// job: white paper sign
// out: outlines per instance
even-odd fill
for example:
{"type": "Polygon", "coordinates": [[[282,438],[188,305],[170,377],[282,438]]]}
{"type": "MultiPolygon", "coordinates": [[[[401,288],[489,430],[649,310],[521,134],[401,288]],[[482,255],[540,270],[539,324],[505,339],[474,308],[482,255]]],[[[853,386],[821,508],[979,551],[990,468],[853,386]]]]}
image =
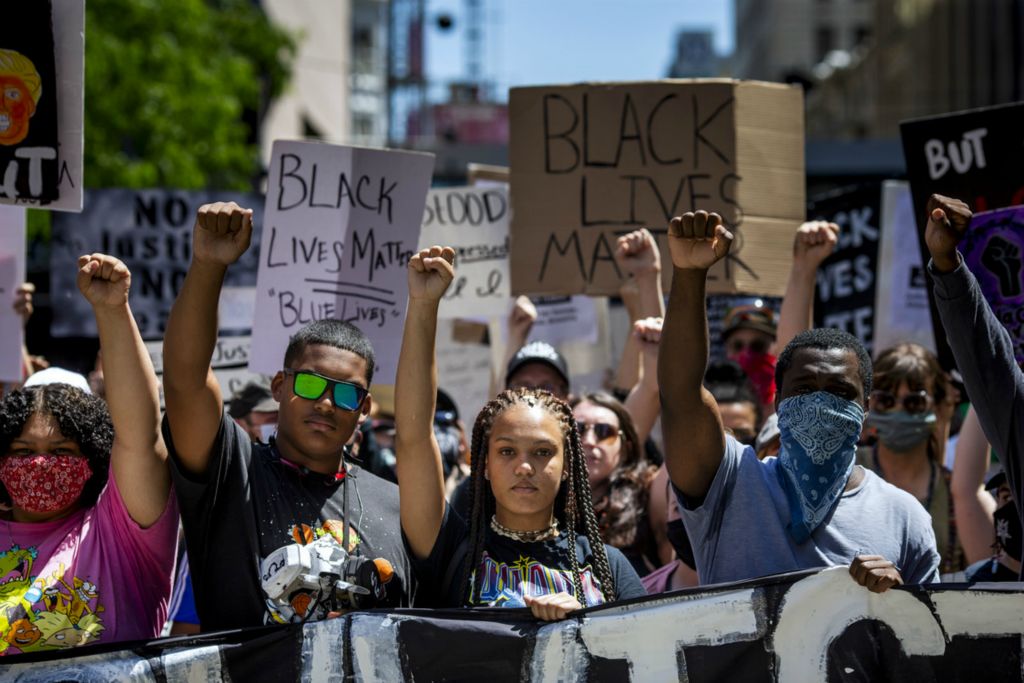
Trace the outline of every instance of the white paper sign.
{"type": "MultiPolygon", "coordinates": [[[[57,161],[59,165],[58,180],[59,199],[45,203],[22,197],[16,203],[43,209],[79,212],[83,208],[84,92],[84,43],[85,13],[84,0],[52,0],[52,23],[55,57],[54,69],[58,93],[57,118],[58,140],[57,161]]],[[[10,199],[0,194],[0,203],[15,203],[10,199]]]]}
{"type": "Polygon", "coordinates": [[[470,187],[432,189],[428,193],[420,240],[420,249],[436,245],[453,247],[456,251],[456,276],[439,309],[439,318],[463,318],[493,315],[507,305],[510,296],[508,252],[509,246],[509,206],[507,189],[503,187],[480,188],[470,187]]]}
{"type": "Polygon", "coordinates": [[[289,337],[311,321],[330,318],[353,322],[368,336],[374,347],[377,364],[374,381],[383,384],[393,383],[401,341],[407,297],[407,261],[418,245],[425,201],[433,167],[433,156],[428,154],[338,146],[305,142],[275,141],[272,152],[258,273],[251,370],[270,374],[280,369],[289,337]]]}
{"type": "Polygon", "coordinates": [[[13,309],[17,287],[25,281],[25,208],[0,206],[0,381],[9,382],[17,382],[22,380],[22,349],[24,338],[22,319],[13,309]]]}
{"type": "Polygon", "coordinates": [[[914,342],[934,352],[936,348],[928,299],[926,277],[921,255],[909,183],[902,181],[887,181],[883,184],[882,211],[877,278],[874,348],[879,352],[902,342],[914,342]]]}
{"type": "Polygon", "coordinates": [[[443,320],[438,322],[436,350],[439,387],[450,395],[456,404],[461,418],[469,431],[477,415],[489,398],[491,371],[491,352],[488,345],[473,343],[462,343],[454,340],[453,333],[454,321],[443,320]]]}
{"type": "Polygon", "coordinates": [[[537,309],[538,317],[531,330],[528,341],[542,340],[554,345],[565,342],[578,341],[593,343],[597,341],[598,335],[597,313],[595,298],[583,295],[567,297],[533,297],[532,299],[537,309]]]}
{"type": "MultiPolygon", "coordinates": [[[[267,383],[267,377],[253,372],[248,369],[251,341],[251,336],[240,336],[236,337],[222,337],[217,340],[211,361],[211,366],[219,383],[223,400],[227,402],[242,388],[249,382],[267,383]]],[[[151,341],[145,343],[156,373],[162,383],[163,371],[163,341],[151,341]]],[[[161,385],[161,407],[163,407],[163,391],[161,385]]]]}

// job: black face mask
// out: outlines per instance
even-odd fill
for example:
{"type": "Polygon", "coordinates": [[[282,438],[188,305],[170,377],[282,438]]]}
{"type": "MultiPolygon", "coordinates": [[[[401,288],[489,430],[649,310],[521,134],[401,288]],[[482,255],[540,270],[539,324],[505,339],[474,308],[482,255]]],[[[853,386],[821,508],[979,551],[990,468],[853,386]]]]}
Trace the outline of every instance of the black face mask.
{"type": "Polygon", "coordinates": [[[678,558],[690,567],[695,569],[695,561],[692,546],[687,532],[681,519],[676,519],[667,522],[667,538],[675,550],[678,558]]]}
{"type": "Polygon", "coordinates": [[[1013,501],[1009,501],[996,510],[994,514],[994,521],[997,545],[1011,558],[1020,561],[1022,556],[1022,526],[1016,505],[1013,501]]]}

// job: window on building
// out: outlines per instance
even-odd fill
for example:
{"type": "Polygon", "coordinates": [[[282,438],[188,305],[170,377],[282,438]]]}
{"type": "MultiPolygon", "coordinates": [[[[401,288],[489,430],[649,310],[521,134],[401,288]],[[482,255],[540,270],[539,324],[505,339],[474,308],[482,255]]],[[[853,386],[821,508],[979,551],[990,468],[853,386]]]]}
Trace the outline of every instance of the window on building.
{"type": "Polygon", "coordinates": [[[834,31],[831,27],[823,26],[818,26],[816,34],[816,55],[817,61],[822,61],[828,53],[835,49],[834,31]]]}

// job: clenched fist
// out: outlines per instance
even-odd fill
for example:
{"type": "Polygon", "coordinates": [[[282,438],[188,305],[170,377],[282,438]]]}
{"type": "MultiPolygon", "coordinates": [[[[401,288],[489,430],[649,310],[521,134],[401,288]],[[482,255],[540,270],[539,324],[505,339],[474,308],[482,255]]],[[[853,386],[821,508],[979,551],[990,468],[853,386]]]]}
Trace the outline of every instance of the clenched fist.
{"type": "Polygon", "coordinates": [[[935,268],[941,272],[950,272],[958,266],[957,246],[963,238],[972,218],[972,213],[967,204],[960,200],[933,194],[927,202],[928,220],[926,231],[926,243],[933,259],[935,268]]]}
{"type": "Polygon", "coordinates": [[[78,261],[77,287],[93,307],[115,307],[127,305],[131,281],[131,275],[124,263],[112,256],[98,253],[80,256],[78,261]]]}
{"type": "Polygon", "coordinates": [[[722,259],[728,254],[734,238],[733,234],[724,227],[721,216],[716,213],[701,211],[689,212],[680,217],[673,218],[669,225],[668,234],[669,247],[674,267],[679,269],[706,270],[722,259]]]}
{"type": "Polygon", "coordinates": [[[408,282],[410,299],[433,301],[439,301],[454,278],[454,264],[455,251],[450,247],[433,246],[422,250],[410,258],[408,266],[408,282]]]}
{"type": "Polygon", "coordinates": [[[631,232],[618,238],[614,255],[615,260],[619,267],[627,274],[633,277],[638,278],[648,275],[658,275],[661,270],[660,254],[654,236],[646,229],[639,229],[631,232]]]}
{"type": "Polygon", "coordinates": [[[795,236],[793,248],[794,262],[804,265],[811,269],[816,270],[825,259],[832,254],[838,241],[840,228],[837,224],[824,221],[809,221],[804,223],[799,227],[795,236]]]}
{"type": "Polygon", "coordinates": [[[199,208],[193,234],[193,252],[195,260],[218,265],[227,266],[237,261],[250,245],[253,227],[252,220],[252,210],[243,208],[234,202],[205,204],[199,208]]]}

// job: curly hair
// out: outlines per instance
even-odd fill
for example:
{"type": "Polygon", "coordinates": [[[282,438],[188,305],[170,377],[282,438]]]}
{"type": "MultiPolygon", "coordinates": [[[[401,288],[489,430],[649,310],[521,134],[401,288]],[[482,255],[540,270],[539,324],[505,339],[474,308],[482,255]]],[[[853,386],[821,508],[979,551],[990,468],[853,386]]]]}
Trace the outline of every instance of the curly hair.
{"type": "MultiPolygon", "coordinates": [[[[30,418],[37,414],[46,414],[54,419],[62,435],[77,444],[88,461],[93,474],[85,485],[78,501],[82,507],[90,507],[95,504],[108,479],[110,456],[114,435],[113,425],[106,402],[102,399],[67,384],[55,383],[16,390],[5,396],[0,403],[0,457],[7,454],[13,440],[20,436],[30,418]]],[[[5,487],[0,482],[0,502],[11,504],[11,498],[5,487]]]]}
{"type": "Polygon", "coordinates": [[[483,556],[487,527],[496,507],[496,501],[485,475],[491,430],[495,419],[505,411],[516,406],[540,407],[557,420],[564,437],[564,469],[569,474],[561,485],[555,500],[554,512],[569,540],[567,555],[577,599],[586,606],[575,540],[581,526],[593,553],[593,571],[607,600],[614,601],[616,593],[610,566],[593,509],[584,453],[571,409],[565,402],[546,391],[522,388],[504,391],[485,405],[475,421],[471,443],[471,469],[469,495],[471,501],[469,547],[462,570],[462,583],[466,588],[463,605],[470,606],[475,592],[473,569],[479,566],[483,556]]]}
{"type": "Polygon", "coordinates": [[[616,415],[621,433],[621,447],[619,464],[609,478],[607,494],[600,500],[593,501],[604,543],[623,550],[636,548],[640,555],[650,536],[645,517],[649,496],[649,485],[658,469],[647,461],[630,415],[623,404],[606,392],[595,392],[576,397],[571,404],[573,408],[583,403],[588,403],[610,410],[616,415]]]}

